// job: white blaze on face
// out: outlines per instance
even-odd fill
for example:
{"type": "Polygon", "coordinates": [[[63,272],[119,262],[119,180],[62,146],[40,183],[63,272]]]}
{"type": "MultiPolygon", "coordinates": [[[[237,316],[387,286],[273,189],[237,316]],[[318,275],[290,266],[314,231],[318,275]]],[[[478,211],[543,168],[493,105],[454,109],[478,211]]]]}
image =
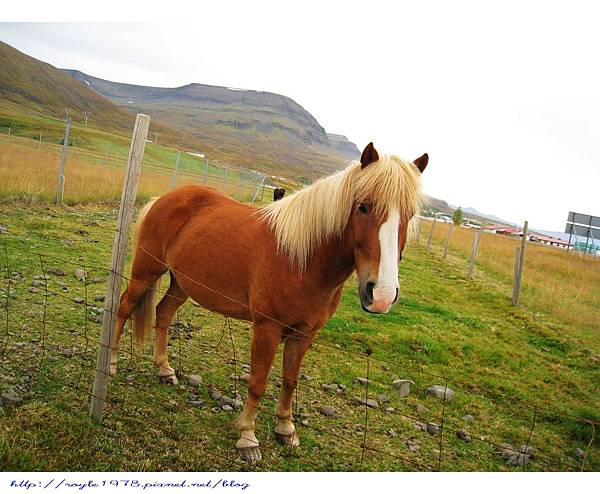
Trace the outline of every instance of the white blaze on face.
{"type": "Polygon", "coordinates": [[[377,283],[373,291],[373,303],[370,309],[379,312],[387,312],[395,299],[399,287],[398,282],[398,237],[400,217],[398,209],[394,208],[389,211],[386,221],[381,225],[379,233],[380,249],[381,254],[380,258],[377,283]]]}

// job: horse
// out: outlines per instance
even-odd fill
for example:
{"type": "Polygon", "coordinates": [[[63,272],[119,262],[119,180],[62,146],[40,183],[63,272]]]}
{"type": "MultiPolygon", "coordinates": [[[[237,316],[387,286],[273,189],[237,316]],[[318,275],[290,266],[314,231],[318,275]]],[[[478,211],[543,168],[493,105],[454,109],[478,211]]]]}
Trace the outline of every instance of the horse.
{"type": "Polygon", "coordinates": [[[177,377],[168,360],[167,345],[169,326],[176,311],[189,297],[208,310],[252,323],[251,368],[246,399],[237,423],[239,435],[236,445],[241,458],[249,463],[261,460],[260,444],[255,435],[255,418],[259,401],[265,391],[270,370],[279,344],[283,342],[283,364],[280,396],[276,409],[276,439],[288,447],[298,447],[300,441],[292,420],[292,400],[303,358],[318,332],[337,310],[345,281],[356,271],[360,303],[366,312],[378,314],[387,313],[398,299],[398,267],[409,233],[409,222],[421,205],[420,175],[428,164],[427,153],[412,162],[390,155],[380,155],[371,142],[364,150],[359,161],[280,200],[259,208],[237,202],[215,189],[198,185],[188,185],[177,188],[148,203],[141,211],[137,222],[131,278],[121,297],[111,345],[111,375],[116,374],[118,346],[125,322],[131,318],[136,341],[142,341],[155,328],[154,363],[161,381],[177,385],[177,377]],[[156,299],[159,280],[167,271],[170,276],[170,286],[157,306],[156,299]],[[273,279],[279,280],[274,290],[273,279]]]}
{"type": "Polygon", "coordinates": [[[276,201],[277,201],[283,198],[285,195],[286,190],[283,188],[275,188],[273,192],[273,200],[276,201]]]}

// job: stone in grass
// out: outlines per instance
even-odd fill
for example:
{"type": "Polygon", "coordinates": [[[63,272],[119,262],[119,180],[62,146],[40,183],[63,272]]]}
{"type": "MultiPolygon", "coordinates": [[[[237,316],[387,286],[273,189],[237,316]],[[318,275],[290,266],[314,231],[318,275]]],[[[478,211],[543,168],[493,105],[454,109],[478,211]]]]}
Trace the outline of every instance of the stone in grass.
{"type": "Polygon", "coordinates": [[[521,453],[516,453],[508,458],[506,463],[510,466],[523,466],[527,465],[530,461],[530,457],[528,455],[521,453]]]}
{"type": "Polygon", "coordinates": [[[239,377],[240,380],[243,381],[248,382],[250,378],[250,374],[247,372],[243,372],[239,377]]]}
{"type": "Polygon", "coordinates": [[[190,402],[189,402],[192,407],[202,407],[204,403],[202,400],[190,400],[190,402]]]}
{"type": "Polygon", "coordinates": [[[225,404],[221,406],[221,409],[224,411],[229,412],[233,411],[233,407],[227,404],[225,404]]]}
{"type": "Polygon", "coordinates": [[[29,290],[30,293],[38,293],[40,290],[38,288],[34,287],[30,287],[29,290]]]}
{"type": "Polygon", "coordinates": [[[51,267],[47,269],[47,272],[56,276],[65,276],[67,273],[63,270],[59,268],[55,267],[51,267]]]}
{"type": "Polygon", "coordinates": [[[75,353],[74,349],[70,348],[64,348],[62,351],[62,355],[69,358],[73,357],[75,353]]]}
{"type": "Polygon", "coordinates": [[[426,425],[426,429],[429,434],[432,435],[437,435],[440,429],[439,425],[438,425],[434,423],[427,423],[426,425]]]}
{"type": "Polygon", "coordinates": [[[74,270],[74,277],[80,281],[85,282],[86,278],[86,274],[85,270],[79,268],[74,270]]]}
{"type": "Polygon", "coordinates": [[[390,400],[388,396],[384,394],[380,394],[377,396],[377,400],[382,404],[389,402],[390,400]]]}
{"type": "Polygon", "coordinates": [[[307,419],[303,419],[300,423],[304,426],[308,426],[309,424],[309,420],[307,419]]]}
{"type": "Polygon", "coordinates": [[[398,391],[400,398],[404,398],[409,396],[410,392],[410,387],[415,384],[413,381],[405,379],[397,379],[392,382],[392,384],[398,391]]]}
{"type": "Polygon", "coordinates": [[[387,407],[383,410],[389,413],[391,413],[395,412],[395,408],[391,407],[387,407]]]}
{"type": "Polygon", "coordinates": [[[574,452],[575,457],[580,458],[584,458],[586,453],[585,450],[581,449],[582,448],[577,448],[574,452]]]}
{"type": "Polygon", "coordinates": [[[177,411],[178,406],[176,401],[174,400],[168,400],[165,404],[165,408],[169,411],[173,412],[177,411]]]}
{"type": "Polygon", "coordinates": [[[531,458],[533,458],[535,453],[535,451],[533,447],[529,445],[521,445],[520,449],[519,447],[519,452],[528,456],[531,458]]]}
{"type": "Polygon", "coordinates": [[[470,423],[474,422],[474,417],[472,415],[468,414],[462,417],[462,418],[464,422],[470,423]]]}
{"type": "Polygon", "coordinates": [[[96,296],[95,294],[94,300],[97,302],[104,302],[105,300],[105,295],[97,294],[96,296]]]}
{"type": "Polygon", "coordinates": [[[430,412],[430,411],[428,408],[421,404],[417,404],[416,406],[416,410],[417,414],[420,418],[424,418],[428,416],[430,412]]]}
{"type": "Polygon", "coordinates": [[[189,385],[194,387],[198,387],[202,385],[203,383],[202,377],[199,375],[194,374],[190,375],[187,375],[186,377],[189,385]]]}
{"type": "Polygon", "coordinates": [[[237,398],[231,398],[227,396],[222,396],[220,400],[220,403],[222,407],[226,405],[227,405],[233,408],[242,408],[243,406],[243,401],[237,398]]]}
{"type": "Polygon", "coordinates": [[[14,345],[16,349],[21,349],[25,347],[26,345],[26,343],[24,342],[18,342],[14,345]]]}
{"type": "Polygon", "coordinates": [[[517,453],[518,453],[517,448],[516,448],[510,444],[506,443],[503,443],[498,446],[499,452],[501,454],[502,458],[506,460],[517,453]]]}
{"type": "Polygon", "coordinates": [[[211,392],[211,395],[212,399],[217,401],[221,400],[221,399],[223,395],[219,390],[215,389],[214,388],[211,392]]]}
{"type": "Polygon", "coordinates": [[[363,377],[358,377],[360,378],[356,378],[356,383],[365,386],[371,383],[371,380],[368,379],[363,377]]]}
{"type": "Polygon", "coordinates": [[[321,383],[321,388],[326,391],[335,392],[339,391],[337,390],[339,389],[337,384],[333,383],[323,383],[322,385],[321,383]]]}
{"type": "Polygon", "coordinates": [[[417,439],[413,438],[409,438],[409,439],[405,441],[405,443],[409,450],[410,451],[414,453],[418,453],[420,451],[421,445],[421,441],[417,439]]]}
{"type": "Polygon", "coordinates": [[[416,430],[419,431],[427,432],[427,423],[422,422],[418,421],[415,421],[414,424],[413,424],[416,430]]]}
{"type": "Polygon", "coordinates": [[[14,390],[10,390],[5,392],[0,395],[0,400],[3,404],[5,403],[11,405],[17,405],[21,403],[22,401],[22,397],[17,394],[14,390]]]}
{"type": "Polygon", "coordinates": [[[438,385],[432,385],[426,389],[426,393],[434,396],[441,401],[445,399],[445,401],[450,402],[454,399],[455,394],[453,390],[444,386],[438,385]]]}
{"type": "Polygon", "coordinates": [[[336,415],[336,411],[334,407],[330,406],[324,406],[320,408],[320,413],[323,415],[327,417],[332,417],[336,415]]]}
{"type": "Polygon", "coordinates": [[[376,400],[370,399],[366,399],[358,397],[354,397],[352,401],[356,404],[361,405],[367,405],[368,407],[375,408],[379,408],[379,404],[376,400]]]}
{"type": "Polygon", "coordinates": [[[74,303],[78,304],[82,304],[86,301],[84,299],[79,297],[75,297],[73,300],[74,303]]]}
{"type": "Polygon", "coordinates": [[[462,440],[466,442],[471,442],[472,439],[470,433],[465,429],[460,429],[458,430],[457,431],[457,437],[462,440]]]}
{"type": "Polygon", "coordinates": [[[390,438],[394,438],[398,436],[397,432],[393,429],[388,430],[386,433],[390,438]]]}

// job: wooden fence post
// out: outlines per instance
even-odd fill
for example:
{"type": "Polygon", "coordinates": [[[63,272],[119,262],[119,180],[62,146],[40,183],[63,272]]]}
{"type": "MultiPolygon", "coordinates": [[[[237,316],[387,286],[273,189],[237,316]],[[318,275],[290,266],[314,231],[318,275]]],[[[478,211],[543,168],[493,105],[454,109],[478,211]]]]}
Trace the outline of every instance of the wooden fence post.
{"type": "Polygon", "coordinates": [[[484,229],[483,223],[480,228],[475,237],[474,241],[470,260],[467,273],[467,277],[471,277],[473,272],[479,247],[481,235],[484,229]]]}
{"type": "Polygon", "coordinates": [[[124,181],[121,200],[113,246],[112,257],[106,293],[99,349],[97,359],[90,411],[90,415],[98,421],[102,421],[109,376],[112,336],[119,302],[130,228],[132,221],[138,183],[150,119],[147,115],[137,114],[124,181]]]}
{"type": "Polygon", "coordinates": [[[428,241],[426,245],[426,249],[429,250],[431,242],[434,229],[436,224],[437,218],[438,217],[434,217],[433,224],[432,222],[432,227],[429,233],[428,241]]]}
{"type": "Polygon", "coordinates": [[[60,164],[57,185],[57,191],[56,195],[55,202],[58,205],[62,204],[63,200],[64,182],[64,173],[66,156],[71,122],[71,118],[67,116],[65,130],[63,141],[63,145],[60,164]]]}
{"type": "Polygon", "coordinates": [[[454,225],[452,222],[449,226],[449,228],[446,239],[444,251],[444,259],[448,258],[447,257],[448,248],[451,235],[453,230],[454,225]]]}
{"type": "Polygon", "coordinates": [[[418,221],[417,226],[416,243],[418,244],[419,242],[421,231],[422,220],[420,216],[419,216],[417,220],[418,221]]]}
{"type": "Polygon", "coordinates": [[[528,233],[528,221],[524,221],[523,234],[521,245],[517,253],[515,272],[513,287],[512,302],[513,306],[518,306],[519,304],[521,284],[522,277],[524,264],[525,252],[528,233]]]}

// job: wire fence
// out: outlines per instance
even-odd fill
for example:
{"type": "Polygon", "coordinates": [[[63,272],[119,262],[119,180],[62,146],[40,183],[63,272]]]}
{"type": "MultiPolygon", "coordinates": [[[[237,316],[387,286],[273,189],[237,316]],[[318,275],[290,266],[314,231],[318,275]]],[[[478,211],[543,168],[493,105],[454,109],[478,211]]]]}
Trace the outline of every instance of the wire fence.
{"type": "MultiPolygon", "coordinates": [[[[169,359],[183,383],[171,387],[158,385],[149,368],[148,348],[136,349],[131,339],[121,344],[119,371],[110,381],[107,397],[94,395],[93,378],[104,371],[95,364],[102,318],[111,305],[103,299],[109,274],[127,282],[127,277],[106,267],[106,263],[57,254],[44,233],[41,240],[14,234],[1,241],[3,283],[0,294],[4,312],[4,329],[0,337],[2,372],[2,401],[18,405],[13,413],[49,403],[64,409],[85,429],[90,398],[104,401],[103,435],[124,440],[118,469],[158,469],[170,457],[172,469],[217,470],[488,470],[596,470],[596,420],[557,411],[547,404],[531,403],[526,400],[439,374],[410,361],[399,362],[385,359],[362,342],[344,347],[325,335],[318,336],[307,354],[294,398],[293,411],[304,446],[298,450],[277,445],[273,438],[274,413],[271,406],[281,386],[280,360],[276,360],[256,421],[264,461],[251,466],[237,457],[235,421],[251,371],[249,325],[210,313],[193,304],[183,304],[171,326],[169,359]],[[144,456],[140,459],[131,454],[132,447],[144,456]],[[157,440],[163,447],[155,453],[157,440]]],[[[89,222],[108,239],[123,229],[107,218],[89,222]]],[[[185,168],[181,150],[173,150],[169,187],[182,176],[173,174],[185,168]]],[[[74,457],[77,468],[88,469],[96,454],[84,455],[79,448],[74,457]]],[[[25,139],[24,147],[30,150],[35,132],[16,137],[11,127],[6,140],[25,139]]],[[[228,167],[215,176],[226,190],[230,177],[228,167]]],[[[48,418],[42,425],[63,437],[61,426],[48,418]]],[[[269,317],[290,332],[289,338],[305,338],[303,333],[269,317]]],[[[188,277],[190,281],[244,306],[242,302],[188,277]]],[[[89,240],[89,250],[98,242],[82,227],[77,233],[89,240]]],[[[142,173],[140,185],[155,172],[147,166],[142,173]]],[[[107,262],[105,249],[98,245],[95,253],[107,262]]],[[[246,174],[233,183],[241,189],[246,174]]],[[[6,443],[1,451],[12,448],[6,443]]],[[[145,155],[144,164],[152,162],[145,155]]]]}
{"type": "MultiPolygon", "coordinates": [[[[0,175],[7,186],[1,194],[16,196],[35,196],[50,200],[61,191],[61,202],[72,203],[93,200],[113,200],[119,197],[123,171],[127,161],[129,138],[118,134],[88,125],[72,122],[67,130],[66,120],[42,116],[0,113],[0,175]],[[64,171],[64,183],[61,187],[57,185],[62,168],[64,171]]],[[[213,159],[191,144],[184,145],[185,137],[182,132],[181,146],[171,147],[158,142],[158,133],[150,133],[155,140],[147,142],[142,170],[141,197],[159,195],[179,185],[202,184],[216,188],[243,202],[259,202],[264,199],[265,189],[273,188],[267,175],[252,169],[213,159]]]]}
{"type": "MultiPolygon", "coordinates": [[[[243,401],[249,371],[250,334],[247,324],[211,314],[193,304],[185,304],[178,312],[171,328],[169,354],[182,384],[173,388],[160,385],[149,368],[149,349],[136,350],[131,339],[121,344],[119,372],[111,381],[103,427],[115,435],[126,430],[150,429],[168,437],[187,424],[193,424],[193,434],[203,445],[200,454],[188,460],[194,469],[309,470],[499,470],[586,470],[598,468],[587,459],[594,445],[597,421],[568,414],[433,373],[408,362],[399,363],[382,360],[368,348],[363,351],[341,348],[324,338],[317,338],[306,359],[293,404],[298,431],[308,446],[297,451],[275,444],[272,432],[275,417],[270,403],[275,400],[282,378],[275,365],[257,417],[263,462],[249,466],[238,459],[234,421],[243,401]],[[582,453],[581,459],[573,454],[571,441],[564,441],[561,428],[575,430],[582,453]],[[333,363],[323,370],[323,362],[352,362],[344,368],[343,380],[333,363]],[[464,414],[473,409],[490,420],[473,419],[464,414]],[[496,415],[511,419],[499,425],[493,421],[496,415]],[[437,398],[429,396],[431,383],[436,383],[437,398]],[[398,383],[399,374],[407,379],[398,383]]],[[[5,322],[0,347],[5,388],[28,403],[59,400],[84,421],[91,396],[102,310],[102,293],[109,269],[102,266],[47,253],[42,246],[32,247],[30,242],[12,238],[2,242],[2,302],[5,322]]]]}
{"type": "Polygon", "coordinates": [[[489,276],[512,292],[513,305],[519,305],[515,292],[522,293],[522,302],[528,306],[551,315],[562,321],[594,330],[600,321],[597,308],[600,304],[600,292],[593,287],[600,286],[600,264],[594,256],[583,256],[574,251],[545,245],[505,235],[496,234],[477,228],[458,227],[451,224],[421,219],[417,226],[415,241],[445,262],[459,265],[468,279],[477,275],[489,276]],[[521,248],[525,248],[525,253],[521,257],[521,248]]]}

